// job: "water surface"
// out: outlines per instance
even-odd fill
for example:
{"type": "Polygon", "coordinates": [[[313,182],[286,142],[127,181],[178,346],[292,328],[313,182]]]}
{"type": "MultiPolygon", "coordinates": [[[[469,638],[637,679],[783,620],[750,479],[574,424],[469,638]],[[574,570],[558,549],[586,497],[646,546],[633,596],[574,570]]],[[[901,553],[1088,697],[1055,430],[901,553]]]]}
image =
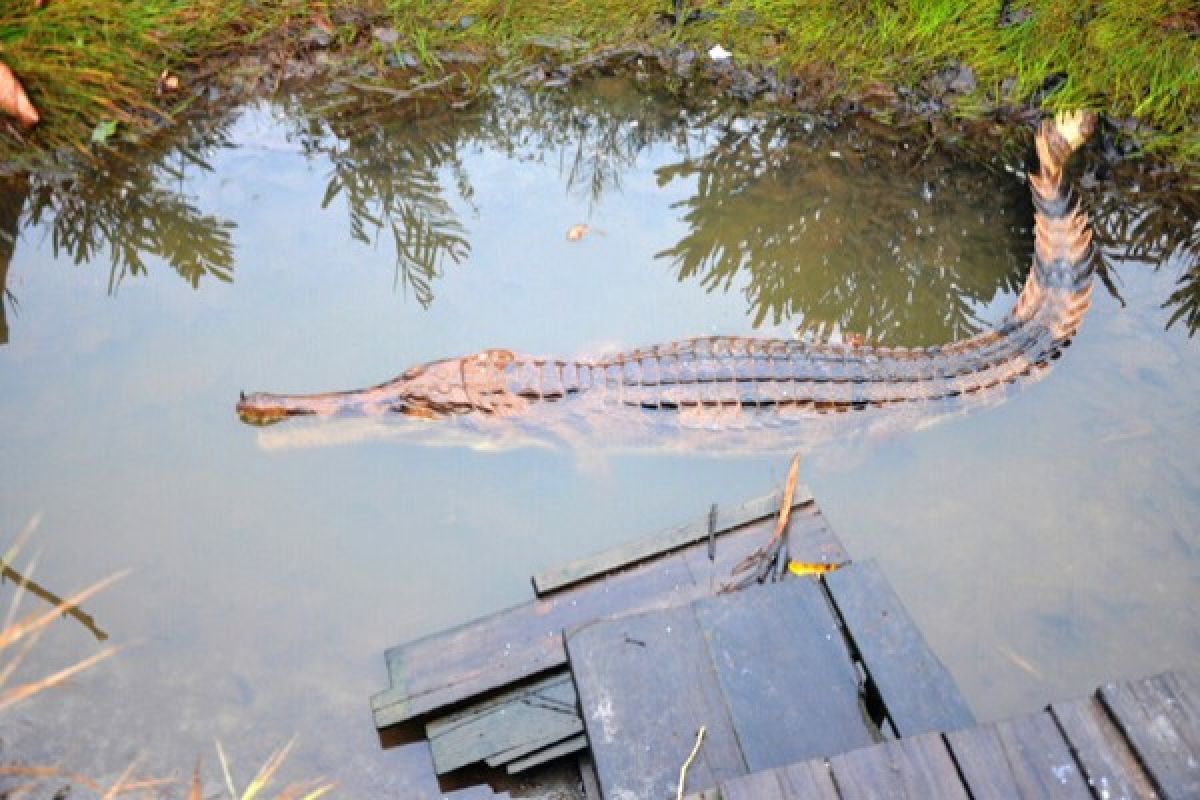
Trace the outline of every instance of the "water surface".
{"type": "MultiPolygon", "coordinates": [[[[4,718],[5,753],[112,777],[136,757],[150,772],[183,774],[220,739],[246,779],[276,745],[298,737],[288,775],[336,777],[347,797],[413,796],[431,792],[420,744],[382,750],[371,723],[367,697],[388,685],[381,654],[388,646],[529,598],[527,576],[536,570],[778,486],[788,462],[777,455],[658,454],[527,447],[495,452],[360,437],[342,445],[272,448],[232,413],[239,390],[319,391],[376,384],[419,362],[496,347],[556,355],[590,354],[706,333],[823,337],[859,333],[878,343],[920,345],[966,338],[1004,315],[1021,286],[1031,255],[1031,205],[1017,169],[976,169],[812,117],[769,118],[677,101],[606,79],[569,94],[510,92],[465,111],[412,119],[347,98],[284,99],[197,123],[91,180],[8,178],[0,195],[0,528],[6,543],[39,512],[37,581],[60,595],[127,567],[133,574],[86,605],[95,628],[65,617],[42,641],[21,673],[37,677],[97,650],[97,628],[123,651],[79,680],[29,702],[4,718]],[[565,237],[579,223],[592,229],[580,242],[565,237]]],[[[806,453],[803,475],[853,555],[878,559],[981,719],[1005,717],[1088,691],[1101,681],[1200,664],[1200,459],[1197,437],[1197,209],[1129,195],[1093,197],[1111,294],[1100,285],[1082,333],[1044,380],[1010,393],[1001,405],[930,426],[915,420],[883,437],[832,438],[806,453]]]]}

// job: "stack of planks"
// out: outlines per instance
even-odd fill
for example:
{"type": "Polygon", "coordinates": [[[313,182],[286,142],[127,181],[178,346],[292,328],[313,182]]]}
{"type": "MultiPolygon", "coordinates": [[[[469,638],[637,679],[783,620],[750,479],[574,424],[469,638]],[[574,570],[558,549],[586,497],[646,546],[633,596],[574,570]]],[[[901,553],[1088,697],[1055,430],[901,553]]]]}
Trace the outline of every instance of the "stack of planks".
{"type": "Polygon", "coordinates": [[[867,747],[886,734],[907,736],[973,725],[973,719],[951,677],[926,644],[874,561],[845,566],[821,580],[807,576],[695,601],[689,605],[598,621],[568,634],[567,648],[602,795],[611,798],[664,798],[676,795],[680,765],[686,760],[702,725],[706,732],[686,782],[691,789],[711,787],[760,771],[867,747]],[[878,697],[882,706],[875,715],[866,705],[867,696],[878,697]]]}
{"type": "MultiPolygon", "coordinates": [[[[715,511],[697,520],[533,576],[536,599],[459,627],[393,648],[385,654],[392,687],[372,698],[375,721],[379,729],[416,720],[424,723],[438,775],[479,763],[516,773],[587,748],[575,685],[568,670],[563,632],[594,621],[652,609],[671,608],[717,594],[725,585],[733,566],[768,539],[782,498],[774,494],[728,509],[715,511]]],[[[800,487],[793,496],[789,538],[793,553],[811,562],[834,564],[847,560],[807,489],[800,487]]]]}
{"type": "Polygon", "coordinates": [[[1185,673],[1165,673],[1156,677],[1106,684],[1090,698],[1051,704],[1044,712],[942,734],[932,733],[883,743],[822,759],[810,760],[722,781],[718,786],[689,796],[689,800],[844,800],[867,797],[998,800],[1116,800],[1193,800],[1200,797],[1200,685],[1185,673]]]}

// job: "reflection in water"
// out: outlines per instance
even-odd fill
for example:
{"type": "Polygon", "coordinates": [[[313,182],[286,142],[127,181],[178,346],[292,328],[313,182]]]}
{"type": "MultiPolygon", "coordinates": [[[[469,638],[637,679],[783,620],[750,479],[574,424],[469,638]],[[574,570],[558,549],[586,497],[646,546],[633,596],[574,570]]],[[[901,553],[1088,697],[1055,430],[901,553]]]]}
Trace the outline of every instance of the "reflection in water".
{"type": "MultiPolygon", "coordinates": [[[[710,292],[742,288],[753,326],[793,324],[821,340],[838,333],[861,335],[866,342],[927,345],[969,338],[983,327],[985,310],[1000,294],[1017,292],[1030,252],[1028,193],[1020,183],[931,158],[901,166],[893,146],[870,141],[854,128],[835,133],[791,120],[743,118],[710,108],[692,111],[614,79],[598,79],[588,91],[535,93],[512,90],[469,111],[398,120],[390,107],[365,105],[356,97],[292,97],[284,101],[288,124],[306,156],[328,162],[329,176],[321,208],[343,198],[353,239],[373,247],[382,236],[394,249],[395,284],[428,309],[446,263],[463,263],[472,246],[454,199],[471,208],[475,194],[462,155],[486,148],[523,163],[556,158],[567,194],[586,197],[591,208],[622,191],[622,177],[650,147],[669,146],[680,160],[656,171],[660,188],[679,182],[696,188],[678,205],[688,229],[679,241],[656,254],[670,262],[680,281],[697,280],[710,292]]],[[[196,289],[207,275],[224,282],[233,280],[235,222],[201,210],[182,188],[188,170],[211,171],[207,160],[216,149],[227,148],[235,113],[187,121],[174,134],[85,176],[69,179],[40,176],[7,178],[0,204],[0,286],[4,285],[19,228],[49,222],[52,245],[81,265],[109,252],[109,293],[130,277],[148,274],[152,259],[161,259],[196,289]]],[[[1119,299],[1118,261],[1159,265],[1178,259],[1182,277],[1165,304],[1172,312],[1167,324],[1182,323],[1193,335],[1200,322],[1200,202],[1193,193],[1111,192],[1095,198],[1099,277],[1119,299]]],[[[0,343],[4,343],[16,298],[6,289],[0,307],[0,343]]]]}
{"type": "Polygon", "coordinates": [[[341,194],[345,199],[353,238],[372,247],[381,235],[389,235],[395,252],[395,285],[412,292],[417,302],[426,309],[433,301],[433,287],[447,259],[458,264],[471,253],[466,230],[445,195],[443,171],[448,169],[457,183],[458,194],[465,202],[472,192],[458,156],[462,137],[456,125],[434,120],[399,123],[394,117],[390,124],[375,124],[360,113],[316,116],[293,98],[290,110],[304,151],[309,157],[322,156],[329,162],[331,172],[321,206],[325,210],[341,194]]]}
{"type": "Polygon", "coordinates": [[[1032,215],[1025,189],[1011,181],[980,181],[980,173],[931,166],[918,174],[903,172],[877,147],[858,152],[837,141],[813,141],[785,122],[769,121],[761,124],[728,128],[704,155],[658,170],[659,185],[682,179],[697,182],[697,192],[683,204],[690,232],[673,247],[657,255],[671,259],[681,281],[697,276],[708,290],[728,291],[740,279],[747,280],[746,295],[755,326],[798,318],[822,340],[835,330],[864,335],[867,341],[927,345],[962,339],[981,330],[978,306],[991,302],[999,292],[1019,290],[1030,252],[1027,230],[1014,223],[1032,215]]]}
{"type": "Polygon", "coordinates": [[[1112,294],[1120,300],[1120,293],[1109,276],[1116,275],[1115,263],[1124,261],[1144,264],[1155,269],[1171,264],[1181,272],[1175,291],[1163,302],[1163,307],[1171,311],[1166,328],[1181,322],[1191,336],[1200,328],[1200,195],[1194,191],[1176,190],[1146,192],[1103,192],[1092,201],[1096,204],[1095,223],[1100,272],[1112,294]]]}
{"type": "Polygon", "coordinates": [[[109,255],[108,293],[114,294],[126,278],[148,274],[151,260],[163,260],[195,289],[207,275],[224,282],[232,282],[234,265],[233,223],[200,210],[182,188],[190,170],[212,171],[206,159],[215,149],[229,147],[228,132],[233,116],[190,120],[169,141],[161,140],[144,146],[139,156],[108,159],[102,168],[77,178],[34,177],[27,219],[29,225],[49,224],[54,254],[67,253],[77,265],[96,260],[105,249],[109,255]]]}
{"type": "Polygon", "coordinates": [[[17,298],[7,286],[8,272],[14,252],[20,225],[22,211],[29,193],[29,178],[23,175],[0,176],[0,346],[9,342],[8,316],[9,308],[15,313],[17,306],[17,298]]]}
{"type": "Polygon", "coordinates": [[[60,596],[48,590],[35,581],[20,573],[9,563],[4,558],[0,557],[0,583],[9,580],[13,581],[20,591],[27,591],[54,607],[63,607],[63,614],[71,617],[80,623],[99,641],[104,641],[109,638],[108,634],[97,626],[93,617],[78,606],[69,604],[60,596]]]}

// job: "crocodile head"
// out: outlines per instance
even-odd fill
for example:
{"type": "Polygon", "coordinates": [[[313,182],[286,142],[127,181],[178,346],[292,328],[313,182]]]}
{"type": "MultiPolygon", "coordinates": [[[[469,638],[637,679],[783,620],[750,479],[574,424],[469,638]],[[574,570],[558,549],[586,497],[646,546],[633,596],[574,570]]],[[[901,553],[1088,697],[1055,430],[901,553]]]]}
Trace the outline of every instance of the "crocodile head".
{"type": "Polygon", "coordinates": [[[412,367],[393,382],[386,385],[393,397],[388,406],[388,410],[414,417],[435,418],[478,411],[485,413],[503,413],[520,400],[512,395],[507,386],[505,371],[515,358],[513,351],[494,349],[467,356],[436,361],[412,367]]]}

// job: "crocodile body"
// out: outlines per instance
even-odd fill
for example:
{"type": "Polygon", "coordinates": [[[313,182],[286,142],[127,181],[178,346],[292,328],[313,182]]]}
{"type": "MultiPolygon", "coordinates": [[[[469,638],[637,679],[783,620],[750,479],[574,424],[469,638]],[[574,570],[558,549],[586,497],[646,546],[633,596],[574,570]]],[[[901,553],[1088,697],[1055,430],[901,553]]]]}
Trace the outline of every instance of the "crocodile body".
{"type": "Polygon", "coordinates": [[[1047,120],[1037,134],[1040,172],[1029,177],[1036,211],[1035,252],[1030,273],[1013,309],[998,326],[964,341],[928,348],[877,347],[732,336],[686,339],[589,360],[543,359],[498,349],[416,366],[394,380],[367,389],[311,395],[250,394],[242,397],[236,409],[245,421],[264,425],[294,415],[372,417],[402,415],[411,418],[534,422],[572,417],[579,428],[590,415],[672,417],[688,427],[713,429],[891,407],[928,405],[967,407],[1011,383],[1043,371],[1073,339],[1090,304],[1092,287],[1091,231],[1088,218],[1063,180],[1064,163],[1087,135],[1092,121],[1084,116],[1065,129],[1047,120]]]}

